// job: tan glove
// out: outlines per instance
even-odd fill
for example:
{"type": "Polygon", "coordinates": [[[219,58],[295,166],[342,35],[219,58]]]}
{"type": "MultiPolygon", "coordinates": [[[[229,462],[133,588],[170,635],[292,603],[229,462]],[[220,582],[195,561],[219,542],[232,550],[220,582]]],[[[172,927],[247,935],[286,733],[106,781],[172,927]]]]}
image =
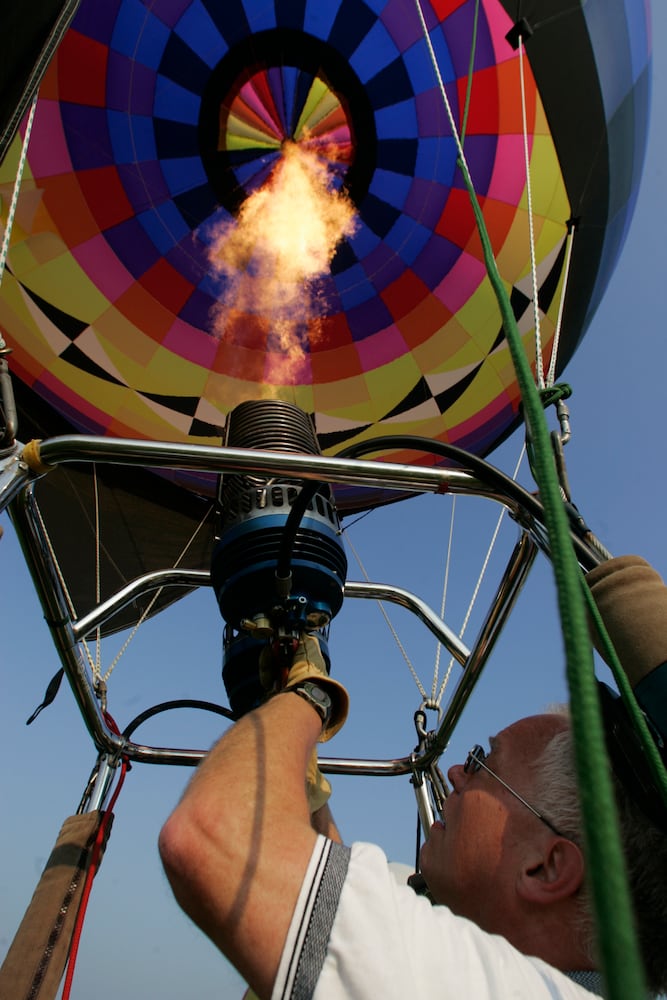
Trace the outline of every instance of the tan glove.
{"type": "Polygon", "coordinates": [[[317,753],[316,749],[314,748],[308,763],[306,774],[306,791],[311,815],[323,807],[328,801],[331,795],[332,790],[329,782],[319,769],[317,753]]]}
{"type": "Polygon", "coordinates": [[[324,742],[332,738],[342,727],[347,717],[349,709],[349,694],[343,685],[329,677],[319,642],[315,636],[303,634],[294,654],[292,665],[289,670],[284,690],[288,690],[307,680],[312,680],[328,694],[332,701],[332,710],[330,718],[320,737],[319,742],[324,742]]]}
{"type": "MultiPolygon", "coordinates": [[[[629,555],[614,558],[596,567],[587,574],[586,578],[620,662],[633,688],[655,668],[667,661],[667,588],[658,573],[642,557],[629,555]]],[[[604,655],[594,634],[593,640],[599,652],[604,655]]]]}
{"type": "Polygon", "coordinates": [[[277,658],[272,647],[267,646],[260,656],[259,666],[260,672],[260,680],[268,697],[295,686],[307,680],[312,680],[328,693],[332,701],[332,712],[328,724],[321,734],[319,742],[325,742],[338,732],[346,720],[349,708],[349,696],[344,686],[329,677],[327,668],[317,637],[304,633],[297,646],[290,663],[285,662],[285,650],[279,648],[277,658]]]}

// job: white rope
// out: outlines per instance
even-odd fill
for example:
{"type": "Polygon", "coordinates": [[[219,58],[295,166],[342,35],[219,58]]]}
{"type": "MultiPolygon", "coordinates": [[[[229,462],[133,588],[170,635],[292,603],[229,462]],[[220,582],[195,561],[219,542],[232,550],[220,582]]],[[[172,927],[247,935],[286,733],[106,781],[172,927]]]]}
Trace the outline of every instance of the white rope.
{"type": "MultiPolygon", "coordinates": [[[[28,150],[28,146],[32,129],[37,101],[37,92],[33,97],[28,117],[16,175],[2,243],[0,250],[0,285],[1,285],[7,261],[9,246],[21,185],[28,150]]],[[[5,346],[0,333],[0,347],[5,346]]]]}
{"type": "MultiPolygon", "coordinates": [[[[449,575],[453,545],[453,535],[455,519],[456,503],[456,495],[453,494],[450,518],[450,522],[442,595],[440,609],[440,618],[444,622],[448,589],[449,575]]],[[[443,647],[442,643],[437,642],[432,687],[431,698],[433,702],[437,702],[437,690],[439,674],[439,667],[443,647]]]]}
{"type": "Polygon", "coordinates": [[[430,37],[420,2],[420,0],[414,0],[416,9],[420,20],[423,35],[428,49],[431,62],[436,78],[457,150],[458,156],[465,171],[469,175],[469,170],[449,100],[446,91],[440,69],[430,37]]]}
{"type": "Polygon", "coordinates": [[[527,119],[523,46],[522,39],[519,35],[519,62],[523,137],[528,215],[533,307],[535,330],[536,383],[539,389],[544,389],[544,366],[542,354],[542,345],[536,260],[535,249],[534,218],[533,214],[532,195],[527,119]]]}
{"type": "MultiPolygon", "coordinates": [[[[149,615],[156,602],[165,588],[160,587],[155,593],[134,626],[104,675],[101,679],[103,684],[106,684],[115,668],[134,638],[140,627],[149,615]]],[[[214,508],[213,503],[207,510],[175,562],[173,568],[177,568],[182,561],[214,508]]]]}
{"type": "Polygon", "coordinates": [[[550,363],[547,375],[546,383],[547,387],[553,386],[556,374],[556,368],[561,332],[563,314],[570,272],[574,237],[574,226],[572,225],[569,230],[566,239],[566,257],[564,269],[564,275],[558,313],[556,326],[553,343],[550,363]]]}
{"type": "MultiPolygon", "coordinates": [[[[535,246],[534,220],[528,139],[523,43],[519,37],[519,50],[520,82],[527,197],[532,290],[535,330],[536,382],[540,389],[545,388],[545,382],[539,304],[539,295],[535,246]]],[[[428,31],[420,0],[414,0],[424,38],[456,146],[462,169],[470,177],[469,170],[453,114],[437,59],[428,31]]],[[[553,381],[557,354],[553,353],[550,367],[551,385],[553,381]]],[[[560,320],[564,298],[564,287],[556,336],[560,339],[560,320]]],[[[569,256],[571,249],[572,239],[569,243],[567,267],[569,273],[569,256]]],[[[554,349],[558,345],[554,337],[554,349]]]]}
{"type": "MultiPolygon", "coordinates": [[[[503,507],[497,520],[487,552],[470,600],[459,635],[460,640],[464,636],[484,578],[487,570],[491,555],[493,551],[501,525],[506,513],[506,508],[503,507]]],[[[451,657],[448,665],[448,669],[434,703],[439,706],[449,682],[455,659],[451,657]]],[[[512,477],[515,482],[525,454],[526,449],[525,441],[522,446],[518,460],[512,477]]]]}
{"type": "MultiPolygon", "coordinates": [[[[96,600],[98,606],[101,600],[101,566],[100,543],[99,497],[97,471],[97,467],[94,462],[93,468],[94,517],[95,521],[95,578],[96,600]]],[[[95,665],[93,672],[94,679],[97,685],[101,680],[101,625],[98,625],[96,632],[96,648],[95,665]]]]}
{"type": "MultiPolygon", "coordinates": [[[[392,623],[382,601],[376,601],[376,602],[393,637],[395,642],[405,661],[423,700],[427,699],[426,691],[420,680],[395,628],[392,623]]],[[[366,581],[371,582],[362,561],[347,531],[343,528],[343,533],[349,546],[366,581]]]]}
{"type": "MultiPolygon", "coordinates": [[[[76,618],[76,611],[65,579],[63,574],[40,510],[36,504],[36,515],[39,522],[44,541],[54,567],[55,572],[63,593],[69,614],[72,619],[76,618]]],[[[94,675],[95,669],[95,662],[88,645],[86,641],[82,640],[81,645],[85,653],[91,673],[94,675]]]]}

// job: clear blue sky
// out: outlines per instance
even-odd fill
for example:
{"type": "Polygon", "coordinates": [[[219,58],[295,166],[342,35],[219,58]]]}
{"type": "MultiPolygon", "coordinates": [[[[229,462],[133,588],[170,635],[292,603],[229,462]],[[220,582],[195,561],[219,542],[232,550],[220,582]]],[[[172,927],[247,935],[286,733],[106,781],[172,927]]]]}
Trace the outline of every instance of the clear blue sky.
{"type": "MultiPolygon", "coordinates": [[[[637,210],[620,265],[588,335],[565,374],[575,391],[571,402],[573,437],[566,454],[574,499],[593,529],[612,551],[643,553],[667,576],[667,534],[664,530],[665,486],[665,416],[664,235],[666,226],[664,96],[667,92],[667,6],[654,4],[654,84],[649,149],[637,210]]],[[[5,535],[0,544],[0,596],[2,612],[0,727],[2,821],[0,825],[0,956],[4,956],[64,818],[76,809],[95,754],[67,687],[30,728],[24,726],[58,664],[11,527],[4,514],[5,535]]],[[[189,777],[189,769],[134,766],[118,802],[113,833],[92,895],[73,998],[152,997],[202,999],[241,996],[243,985],[209,943],[179,914],[161,873],[156,848],[158,829],[189,777]]],[[[541,557],[443,762],[456,763],[469,747],[514,719],[566,697],[561,642],[549,565],[541,557]]],[[[415,744],[412,716],[421,698],[375,606],[349,600],[333,626],[331,643],[334,671],[350,688],[353,708],[349,723],[330,749],[333,756],[403,756],[415,744]]],[[[220,678],[221,623],[211,593],[190,597],[143,629],[110,680],[110,709],[122,726],[148,704],[174,697],[224,698],[220,678]]],[[[406,586],[438,609],[451,501],[428,496],[371,515],[349,530],[371,579],[406,586]]],[[[413,862],[416,817],[412,791],[407,779],[338,778],[333,805],[345,838],[376,840],[395,860],[413,862]]],[[[496,514],[481,500],[470,510],[458,502],[455,560],[446,615],[457,628],[496,514]]],[[[219,735],[219,719],[184,711],[150,722],[136,736],[153,744],[206,747],[219,735]]],[[[429,689],[436,642],[401,611],[390,612],[421,679],[429,689]]],[[[521,444],[516,438],[491,458],[510,473],[521,444]]],[[[350,579],[362,579],[350,553],[350,579]]],[[[505,544],[513,543],[516,529],[508,524],[505,544]]]]}

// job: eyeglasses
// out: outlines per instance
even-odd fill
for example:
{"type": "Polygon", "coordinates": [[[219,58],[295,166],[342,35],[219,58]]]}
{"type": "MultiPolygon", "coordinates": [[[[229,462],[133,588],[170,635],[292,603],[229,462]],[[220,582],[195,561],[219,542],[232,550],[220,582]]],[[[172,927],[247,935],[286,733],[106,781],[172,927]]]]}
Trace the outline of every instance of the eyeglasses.
{"type": "Polygon", "coordinates": [[[481,767],[491,775],[506,789],[539,819],[553,831],[556,835],[567,839],[571,839],[560,831],[543,815],[531,805],[499,776],[493,771],[488,766],[485,762],[487,754],[481,745],[477,744],[470,751],[463,766],[464,773],[476,773],[481,767]]]}

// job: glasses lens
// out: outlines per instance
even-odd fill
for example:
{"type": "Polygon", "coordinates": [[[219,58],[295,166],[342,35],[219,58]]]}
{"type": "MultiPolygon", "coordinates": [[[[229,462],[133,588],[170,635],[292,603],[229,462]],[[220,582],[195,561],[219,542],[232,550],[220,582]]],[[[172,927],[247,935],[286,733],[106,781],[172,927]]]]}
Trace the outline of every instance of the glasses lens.
{"type": "Polygon", "coordinates": [[[486,755],[481,745],[477,744],[472,748],[467,757],[464,766],[464,772],[469,773],[474,773],[480,769],[481,763],[485,758],[486,755]]]}

